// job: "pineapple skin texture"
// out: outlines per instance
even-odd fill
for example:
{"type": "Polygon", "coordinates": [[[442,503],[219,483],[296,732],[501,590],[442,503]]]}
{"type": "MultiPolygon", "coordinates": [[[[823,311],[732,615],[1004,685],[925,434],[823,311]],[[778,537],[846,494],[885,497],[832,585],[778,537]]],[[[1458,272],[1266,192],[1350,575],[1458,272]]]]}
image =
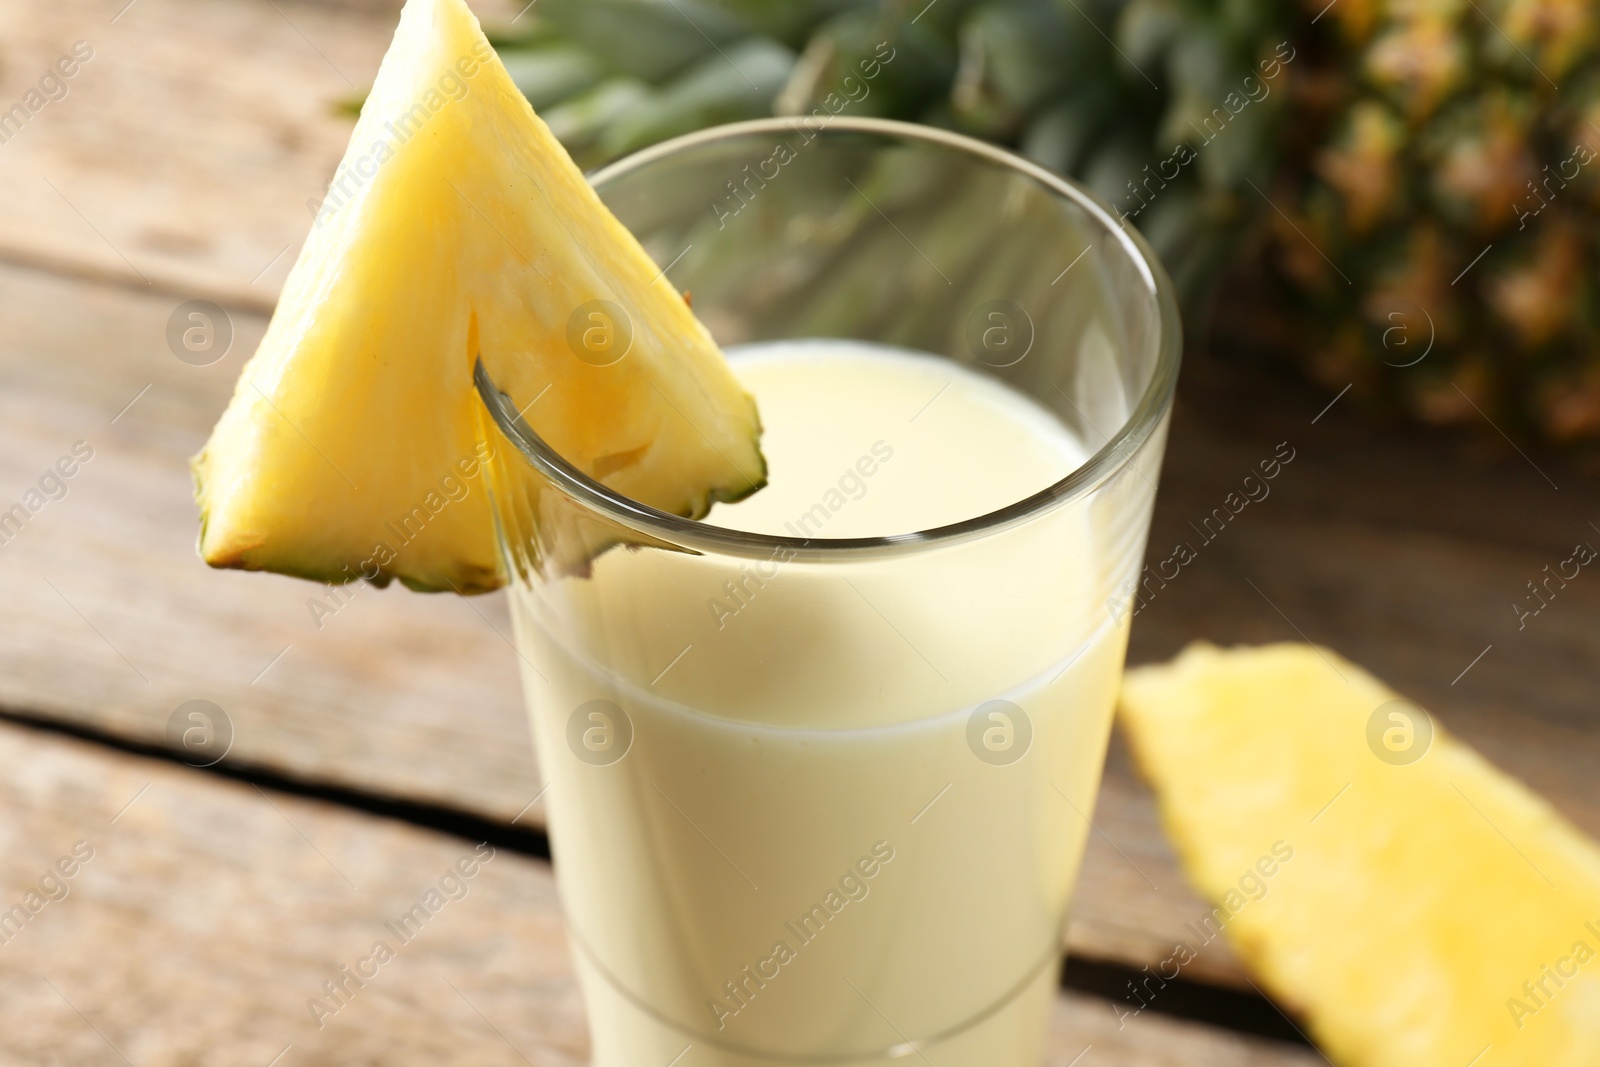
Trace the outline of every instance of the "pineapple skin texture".
{"type": "Polygon", "coordinates": [[[1128,671],[1119,712],[1138,761],[1158,795],[1164,823],[1193,884],[1219,904],[1274,841],[1286,841],[1295,854],[1268,882],[1266,894],[1233,913],[1224,930],[1247,965],[1279,1002],[1303,1019],[1325,1054],[1342,1067],[1588,1067],[1600,1064],[1600,850],[1536,796],[1438,727],[1423,758],[1405,767],[1385,763],[1367,747],[1368,718],[1397,695],[1371,676],[1329,652],[1299,643],[1225,650],[1197,642],[1171,663],[1128,671]]]}
{"type": "Polygon", "coordinates": [[[485,468],[532,481],[536,476],[489,423],[471,383],[476,358],[521,408],[549,389],[525,418],[566,459],[623,494],[670,512],[699,517],[718,499],[737,499],[765,483],[755,404],[736,382],[712,339],[631,234],[610,214],[508,76],[463,0],[410,0],[326,200],[286,284],[268,331],[206,447],[192,462],[201,514],[200,554],[212,566],[273,571],[327,582],[399,580],[416,590],[482,592],[504,583],[485,468]],[[576,309],[596,299],[625,310],[633,333],[626,355],[607,367],[580,360],[568,336],[576,309]]]}
{"type": "MultiPolygon", "coordinates": [[[[1596,235],[1600,234],[1600,8],[1586,0],[1483,0],[1483,3],[1360,0],[1329,9],[1320,31],[1319,55],[1296,71],[1299,103],[1270,192],[1286,216],[1262,215],[1274,284],[1256,296],[1254,312],[1273,324],[1263,339],[1297,351],[1310,377],[1331,394],[1353,385],[1353,396],[1371,407],[1428,423],[1485,429],[1483,416],[1554,446],[1600,442],[1600,338],[1594,287],[1596,235]]],[[[1297,30],[1312,51],[1319,34],[1297,30]]]]}

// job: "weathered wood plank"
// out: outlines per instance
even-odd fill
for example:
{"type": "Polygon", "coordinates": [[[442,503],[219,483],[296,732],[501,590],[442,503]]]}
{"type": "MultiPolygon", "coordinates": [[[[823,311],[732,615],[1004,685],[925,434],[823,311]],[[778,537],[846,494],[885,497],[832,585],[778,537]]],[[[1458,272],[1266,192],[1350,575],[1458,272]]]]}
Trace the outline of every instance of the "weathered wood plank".
{"type": "MultiPolygon", "coordinates": [[[[0,832],[0,911],[22,903],[61,859],[73,874],[47,882],[32,914],[0,946],[0,1062],[138,1063],[143,1067],[200,1063],[280,1064],[474,1064],[525,1061],[538,1067],[576,1067],[586,1061],[587,1041],[550,870],[540,862],[401,824],[10,726],[0,726],[0,808],[9,814],[0,832]],[[306,1003],[345,966],[369,954],[379,938],[392,943],[396,955],[318,1028],[306,1003]],[[409,942],[401,944],[383,924],[410,909],[464,858],[474,872],[409,942]]],[[[1105,1003],[1073,995],[1062,999],[1053,1031],[1050,1064],[1237,1067],[1290,1067],[1321,1061],[1307,1050],[1245,1039],[1203,1026],[1145,1015],[1120,1028],[1105,1003]]]]}
{"type": "MultiPolygon", "coordinates": [[[[200,696],[225,706],[238,728],[234,757],[292,773],[512,818],[538,790],[499,604],[365,591],[318,631],[304,604],[314,588],[275,577],[208,574],[192,558],[193,517],[182,460],[200,444],[263,323],[247,309],[267,310],[349,131],[328,105],[368,79],[391,33],[395,3],[140,0],[112,23],[123,2],[71,1],[0,10],[5,100],[17,97],[76,39],[97,49],[69,88],[0,149],[0,194],[14,207],[0,233],[0,258],[116,281],[129,289],[64,284],[25,270],[0,271],[0,506],[9,507],[78,439],[92,443],[97,455],[15,541],[0,547],[0,582],[12,604],[0,623],[0,702],[157,740],[177,703],[200,696]],[[165,351],[165,321],[181,297],[214,296],[236,309],[234,350],[211,368],[187,367],[165,351]]],[[[1266,501],[1251,506],[1138,616],[1133,659],[1165,657],[1196,635],[1229,642],[1309,637],[1333,645],[1436,709],[1446,724],[1543,791],[1584,828],[1600,833],[1600,804],[1584,784],[1599,748],[1592,717],[1600,586],[1586,574],[1519,632],[1509,603],[1599,517],[1592,477],[1538,461],[1560,490],[1495,441],[1472,457],[1432,439],[1371,435],[1336,410],[1312,424],[1324,400],[1209,371],[1191,360],[1152,537],[1156,562],[1282,439],[1299,450],[1266,501]],[[1487,645],[1495,645],[1456,685],[1450,682],[1487,645]]],[[[1138,963],[1159,961],[1206,908],[1184,888],[1145,790],[1112,758],[1070,939],[1077,952],[1138,963]]],[[[1195,977],[1240,981],[1227,950],[1215,945],[1190,969],[1195,977]]]]}
{"type": "MultiPolygon", "coordinates": [[[[336,106],[368,87],[393,31],[401,0],[60,0],[0,7],[0,112],[22,99],[78,41],[83,59],[57,96],[28,117],[20,130],[0,126],[0,200],[10,208],[0,232],[0,259],[269,312],[313,217],[307,202],[319,199],[348,141],[352,123],[336,106]]],[[[507,0],[473,0],[472,6],[485,20],[507,22],[526,6],[507,0]]]]}
{"type": "Polygon", "coordinates": [[[247,306],[269,308],[311,220],[305,201],[319,194],[348,140],[348,122],[333,113],[331,104],[369,81],[392,31],[394,3],[377,10],[262,0],[216,3],[175,0],[112,0],[67,0],[49,5],[6,5],[0,12],[0,39],[5,42],[4,98],[8,108],[79,40],[91,55],[66,82],[66,96],[48,103],[0,148],[0,198],[12,208],[0,233],[0,256],[83,270],[173,292],[224,297],[247,306]]]}
{"type": "Polygon", "coordinates": [[[450,983],[540,1066],[579,1063],[585,1038],[549,869],[537,862],[500,851],[477,871],[464,898],[446,904],[408,945],[387,934],[398,955],[319,1031],[306,1001],[386,934],[382,923],[408,910],[458,859],[474,857],[474,844],[154,761],[116,755],[86,744],[0,727],[0,804],[7,813],[0,881],[0,909],[16,905],[77,842],[93,856],[65,883],[69,895],[46,904],[0,947],[0,1055],[28,1063],[136,1064],[266,1063],[293,1046],[279,1063],[515,1062],[512,1052],[450,983]]]}

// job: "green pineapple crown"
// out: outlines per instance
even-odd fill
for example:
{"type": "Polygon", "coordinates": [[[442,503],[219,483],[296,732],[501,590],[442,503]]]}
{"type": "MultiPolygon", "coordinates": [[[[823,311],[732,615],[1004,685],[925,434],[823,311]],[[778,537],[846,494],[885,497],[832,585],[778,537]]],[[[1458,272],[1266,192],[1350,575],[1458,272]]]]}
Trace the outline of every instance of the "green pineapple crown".
{"type": "Polygon", "coordinates": [[[1226,341],[1292,357],[1332,393],[1350,386],[1374,408],[1434,422],[1486,421],[1555,441],[1600,439],[1600,197],[1590,158],[1600,150],[1600,14],[1585,0],[1022,0],[547,0],[494,39],[514,79],[581,164],[591,167],[675,135],[715,124],[776,114],[833,113],[896,118],[947,127],[1004,144],[1087,185],[1151,240],[1197,324],[1208,306],[1228,305],[1226,341]]]}
{"type": "Polygon", "coordinates": [[[666,138],[717,123],[776,114],[837,113],[924,122],[1003,143],[1054,169],[1080,178],[1150,237],[1184,294],[1199,295],[1223,261],[1236,230],[1253,215],[1248,181],[1263,182],[1271,172],[1274,116],[1281,108],[1282,57],[1294,53],[1264,5],[1228,0],[810,0],[785,3],[736,0],[541,0],[537,21],[494,39],[515,80],[582,165],[594,166],[666,138]],[[882,41],[895,55],[867,85],[858,73],[882,41]],[[1263,61],[1280,77],[1264,79],[1263,61]]]}

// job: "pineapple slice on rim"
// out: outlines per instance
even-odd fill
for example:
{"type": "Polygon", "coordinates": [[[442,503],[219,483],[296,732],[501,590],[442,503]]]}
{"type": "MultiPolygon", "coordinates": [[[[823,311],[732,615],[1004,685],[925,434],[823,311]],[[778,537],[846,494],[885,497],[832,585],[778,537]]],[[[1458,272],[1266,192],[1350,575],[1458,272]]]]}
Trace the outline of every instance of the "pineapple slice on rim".
{"type": "Polygon", "coordinates": [[[1156,789],[1168,833],[1192,881],[1218,908],[1197,929],[1222,930],[1268,991],[1301,1017],[1332,1061],[1344,1067],[1587,1067],[1600,1063],[1600,850],[1523,785],[1492,767],[1467,745],[1436,728],[1425,712],[1331,652],[1298,643],[1225,650],[1196,643],[1171,663],[1128,671],[1120,711],[1141,769],[1156,789]]]}
{"type": "MultiPolygon", "coordinates": [[[[709,334],[632,235],[611,215],[513,83],[463,0],[408,0],[371,94],[260,347],[242,372],[234,397],[193,466],[201,515],[200,553],[212,566],[267,570],[330,582],[398,579],[414,589],[478,592],[503,584],[484,469],[531,484],[537,477],[495,432],[473,387],[477,359],[545,441],[580,470],[626,496],[668,512],[699,518],[714,501],[739,499],[765,484],[758,415],[709,334]]],[[[504,487],[509,496],[537,492],[525,484],[504,487]]]]}

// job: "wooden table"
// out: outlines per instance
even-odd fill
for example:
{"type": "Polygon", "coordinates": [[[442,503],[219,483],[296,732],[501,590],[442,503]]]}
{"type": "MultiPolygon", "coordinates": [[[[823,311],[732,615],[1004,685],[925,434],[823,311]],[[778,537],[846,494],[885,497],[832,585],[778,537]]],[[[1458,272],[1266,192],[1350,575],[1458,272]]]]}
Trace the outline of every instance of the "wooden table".
{"type": "MultiPolygon", "coordinates": [[[[20,901],[78,841],[94,855],[0,950],[0,1064],[582,1064],[587,1044],[542,834],[538,776],[522,712],[502,598],[428,597],[367,589],[319,628],[305,603],[316,588],[280,577],[210,572],[196,561],[188,468],[256,341],[350,129],[331,104],[369,82],[392,30],[397,0],[65,0],[0,8],[0,104],[8,107],[78,40],[94,55],[0,153],[0,512],[10,507],[81,440],[94,454],[0,551],[0,910],[20,901]],[[479,839],[498,849],[471,889],[320,1029],[305,1002],[479,839]],[[167,723],[189,699],[213,700],[233,722],[233,750],[217,768],[192,769],[173,758],[167,723]],[[222,304],[235,334],[227,357],[202,368],[177,360],[165,340],[170,315],[191,298],[222,304]]],[[[1522,631],[1510,606],[1530,579],[1600,533],[1593,472],[1516,449],[1490,431],[1470,442],[1367,427],[1350,409],[1263,373],[1195,356],[1185,374],[1151,546],[1160,557],[1282,440],[1297,451],[1267,500],[1250,507],[1138,616],[1132,660],[1165,658],[1195,636],[1224,642],[1316,639],[1369,666],[1545,795],[1585,830],[1600,834],[1594,675],[1600,652],[1600,582],[1576,581],[1522,631]]],[[[1118,1027],[1112,1003],[1126,978],[1165,956],[1186,922],[1204,915],[1160,833],[1151,798],[1114,745],[1068,940],[1073,959],[1055,1022],[1052,1064],[1288,1065],[1320,1062],[1219,944],[1190,967],[1181,996],[1118,1027]]]]}

